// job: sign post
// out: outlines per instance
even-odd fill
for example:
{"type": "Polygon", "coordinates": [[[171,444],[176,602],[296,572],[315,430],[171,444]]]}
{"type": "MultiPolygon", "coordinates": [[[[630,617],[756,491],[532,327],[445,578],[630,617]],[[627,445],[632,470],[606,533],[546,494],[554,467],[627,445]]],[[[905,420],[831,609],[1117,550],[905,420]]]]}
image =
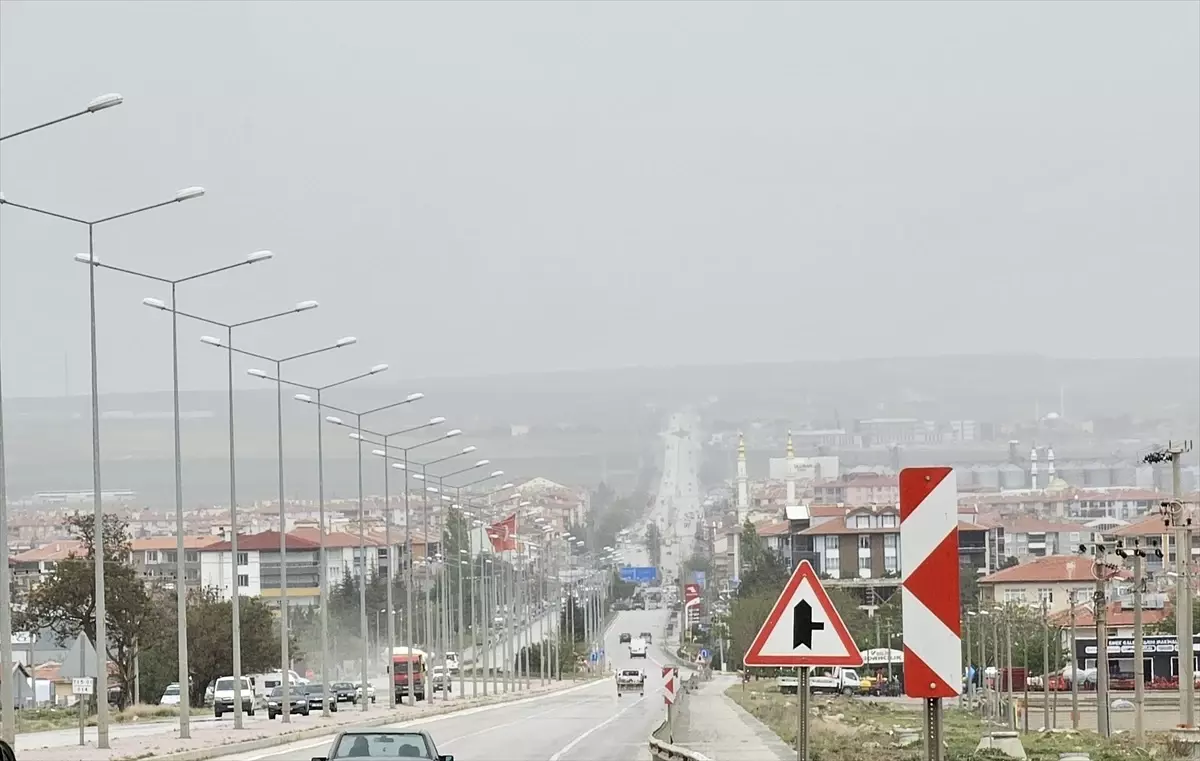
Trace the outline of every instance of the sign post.
{"type": "Polygon", "coordinates": [[[797,761],[809,761],[809,668],[814,667],[840,667],[857,668],[863,664],[863,659],[843,621],[824,589],[812,565],[801,560],[750,646],[743,660],[746,667],[793,667],[797,669],[797,761]]]}
{"type": "Polygon", "coordinates": [[[87,711],[88,696],[95,695],[99,684],[104,684],[104,698],[107,699],[107,680],[101,682],[95,647],[85,634],[81,632],[63,660],[60,677],[72,679],[72,693],[77,696],[79,712],[79,746],[85,745],[85,730],[87,711]]]}
{"type": "Polygon", "coordinates": [[[668,742],[673,744],[674,715],[673,706],[676,699],[676,690],[674,678],[675,674],[675,668],[663,665],[662,670],[662,677],[664,680],[664,700],[667,712],[668,742]]]}
{"type": "Polygon", "coordinates": [[[944,761],[942,698],[955,698],[961,694],[962,673],[957,500],[956,479],[950,467],[903,468],[899,478],[900,542],[905,694],[924,699],[923,733],[926,761],[944,761]]]}

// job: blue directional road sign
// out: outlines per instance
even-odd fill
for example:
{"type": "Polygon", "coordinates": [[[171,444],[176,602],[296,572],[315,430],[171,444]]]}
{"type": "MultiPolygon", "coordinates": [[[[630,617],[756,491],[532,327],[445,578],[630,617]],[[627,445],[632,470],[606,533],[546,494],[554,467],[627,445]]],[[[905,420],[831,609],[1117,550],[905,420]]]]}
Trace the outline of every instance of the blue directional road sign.
{"type": "Polygon", "coordinates": [[[710,660],[711,654],[707,649],[701,649],[700,656],[702,660],[706,661],[710,660]]]}
{"type": "Polygon", "coordinates": [[[706,573],[703,571],[693,571],[693,581],[701,587],[704,588],[706,585],[706,573]]]}
{"type": "Polygon", "coordinates": [[[632,583],[652,583],[657,580],[658,572],[656,567],[641,567],[627,566],[619,569],[619,574],[622,581],[632,583]]]}

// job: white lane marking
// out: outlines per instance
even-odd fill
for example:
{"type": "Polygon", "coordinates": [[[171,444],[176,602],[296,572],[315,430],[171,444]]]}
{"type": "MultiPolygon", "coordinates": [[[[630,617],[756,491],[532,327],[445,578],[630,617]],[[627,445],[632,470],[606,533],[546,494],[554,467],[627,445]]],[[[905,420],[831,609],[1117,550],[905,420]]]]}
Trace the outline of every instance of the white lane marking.
{"type": "MultiPolygon", "coordinates": [[[[469,716],[508,707],[522,705],[577,692],[606,683],[602,682],[590,682],[566,689],[497,704],[476,707],[439,715],[407,720],[378,727],[380,729],[390,728],[395,729],[407,728],[465,716],[469,716]]],[[[328,735],[308,741],[300,741],[262,753],[248,752],[244,754],[217,757],[214,761],[256,761],[325,745],[343,729],[350,728],[354,725],[346,725],[339,728],[332,728],[328,735]]]]}
{"type": "Polygon", "coordinates": [[[549,761],[560,761],[561,757],[573,749],[577,745],[591,735],[619,718],[631,709],[645,701],[644,695],[618,712],[599,724],[589,729],[574,739],[559,751],[550,757],[549,761]]]}

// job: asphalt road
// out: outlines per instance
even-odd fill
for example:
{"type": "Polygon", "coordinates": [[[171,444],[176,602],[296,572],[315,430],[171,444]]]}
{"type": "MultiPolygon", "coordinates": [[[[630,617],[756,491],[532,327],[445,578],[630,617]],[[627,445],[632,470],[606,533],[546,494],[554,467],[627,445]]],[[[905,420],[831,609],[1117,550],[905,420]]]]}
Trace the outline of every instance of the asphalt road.
{"type": "MultiPolygon", "coordinates": [[[[659,664],[668,662],[659,648],[668,614],[665,610],[619,612],[606,638],[606,651],[612,668],[638,667],[647,673],[647,694],[617,697],[612,677],[555,693],[504,705],[468,709],[458,713],[393,726],[397,728],[422,728],[432,733],[440,753],[454,755],[456,761],[644,761],[649,758],[646,748],[647,738],[666,717],[661,688],[663,683],[659,664]],[[648,630],[655,636],[648,659],[629,659],[628,646],[619,644],[619,633],[628,632],[634,636],[648,630]]],[[[307,761],[328,751],[332,736],[271,749],[221,757],[220,761],[307,761]]]]}

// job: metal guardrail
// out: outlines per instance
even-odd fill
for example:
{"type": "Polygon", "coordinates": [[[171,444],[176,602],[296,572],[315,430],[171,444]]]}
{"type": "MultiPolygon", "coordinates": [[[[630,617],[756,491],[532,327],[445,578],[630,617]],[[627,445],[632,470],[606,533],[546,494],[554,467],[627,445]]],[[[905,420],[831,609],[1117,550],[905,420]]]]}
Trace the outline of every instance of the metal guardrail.
{"type": "Polygon", "coordinates": [[[652,738],[648,741],[651,758],[657,761],[712,761],[703,754],[652,738]]]}
{"type": "MultiPolygon", "coordinates": [[[[649,749],[651,757],[655,761],[712,761],[706,755],[671,743],[673,729],[669,719],[663,721],[653,733],[649,739],[649,749]]],[[[677,690],[674,710],[675,716],[684,710],[688,694],[698,686],[697,676],[693,673],[685,680],[681,680],[677,690]]]]}

